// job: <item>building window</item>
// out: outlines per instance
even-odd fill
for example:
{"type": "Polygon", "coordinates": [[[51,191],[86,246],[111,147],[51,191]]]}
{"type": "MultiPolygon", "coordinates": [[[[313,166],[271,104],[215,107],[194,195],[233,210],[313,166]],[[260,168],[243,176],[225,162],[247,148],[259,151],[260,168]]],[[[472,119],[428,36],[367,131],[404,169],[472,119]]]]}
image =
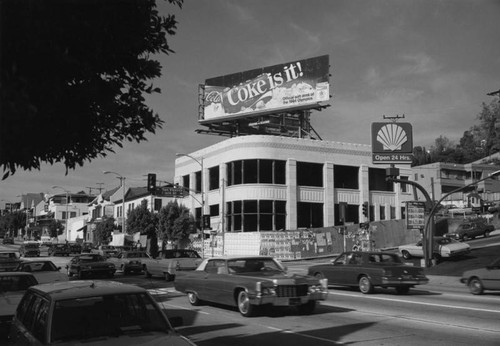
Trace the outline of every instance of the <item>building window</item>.
{"type": "Polygon", "coordinates": [[[73,218],[77,216],[77,213],[75,212],[70,212],[70,218],[73,218]]]}
{"type": "Polygon", "coordinates": [[[209,185],[208,189],[211,190],[215,190],[219,188],[219,180],[220,182],[219,175],[219,168],[220,167],[217,166],[209,168],[209,185]]]}
{"type": "Polygon", "coordinates": [[[390,218],[392,219],[396,219],[396,208],[393,206],[391,206],[390,209],[390,218]]]}
{"type": "Polygon", "coordinates": [[[162,207],[162,199],[154,199],[154,209],[155,211],[159,211],[162,207]]]}
{"type": "Polygon", "coordinates": [[[386,174],[385,169],[369,168],[369,191],[381,191],[394,192],[394,183],[386,181],[386,174]]]}
{"type": "MultiPolygon", "coordinates": [[[[359,205],[354,205],[348,204],[346,209],[345,222],[348,223],[353,223],[355,224],[359,223],[359,205]]],[[[339,215],[340,216],[339,204],[335,204],[334,208],[335,220],[334,222],[336,226],[343,225],[341,222],[339,215]]]]}
{"type": "Polygon", "coordinates": [[[60,217],[64,220],[67,219],[67,214],[64,210],[62,213],[62,217],[60,217]]]}
{"type": "Polygon", "coordinates": [[[359,167],[350,166],[334,165],[334,184],[335,188],[355,189],[359,189],[359,167]]]}
{"type": "Polygon", "coordinates": [[[211,217],[218,216],[219,214],[219,204],[213,204],[215,205],[210,205],[209,207],[210,211],[210,215],[211,217]]]}
{"type": "Polygon", "coordinates": [[[297,185],[302,186],[323,187],[323,164],[303,162],[297,162],[297,185]]]}
{"type": "Polygon", "coordinates": [[[201,171],[197,171],[196,173],[195,171],[195,189],[196,193],[200,193],[202,190],[202,173],[201,171]]]}
{"type": "Polygon", "coordinates": [[[189,175],[185,175],[183,176],[182,177],[182,186],[189,189],[190,187],[190,177],[189,175]]]}
{"type": "MultiPolygon", "coordinates": [[[[406,184],[402,183],[400,184],[401,188],[401,192],[404,193],[405,193],[409,192],[408,185],[406,184]]],[[[408,181],[409,179],[409,177],[405,176],[400,176],[400,179],[403,180],[408,181]]]]}
{"type": "Polygon", "coordinates": [[[297,202],[297,226],[300,228],[312,228],[323,227],[323,203],[315,203],[297,202]]]}
{"type": "Polygon", "coordinates": [[[256,159],[252,160],[235,161],[227,163],[227,178],[228,186],[243,184],[285,184],[286,180],[286,161],[256,159]]]}
{"type": "Polygon", "coordinates": [[[385,206],[381,205],[380,206],[379,210],[380,212],[380,220],[385,220],[385,206]]]}
{"type": "Polygon", "coordinates": [[[226,215],[228,231],[242,231],[247,232],[264,231],[268,231],[285,229],[286,215],[286,201],[258,200],[246,200],[244,201],[233,201],[227,203],[227,215],[226,215]]]}

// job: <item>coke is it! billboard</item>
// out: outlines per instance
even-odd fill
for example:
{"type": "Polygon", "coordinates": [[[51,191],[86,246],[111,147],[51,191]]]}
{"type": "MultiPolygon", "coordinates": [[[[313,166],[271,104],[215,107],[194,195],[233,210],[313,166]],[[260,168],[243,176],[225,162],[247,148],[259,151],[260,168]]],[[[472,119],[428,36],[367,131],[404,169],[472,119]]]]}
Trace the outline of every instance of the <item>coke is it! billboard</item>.
{"type": "Polygon", "coordinates": [[[204,83],[201,104],[202,112],[199,119],[199,123],[208,123],[287,110],[313,108],[322,102],[328,101],[330,97],[329,74],[329,55],[301,60],[208,79],[204,83]]]}

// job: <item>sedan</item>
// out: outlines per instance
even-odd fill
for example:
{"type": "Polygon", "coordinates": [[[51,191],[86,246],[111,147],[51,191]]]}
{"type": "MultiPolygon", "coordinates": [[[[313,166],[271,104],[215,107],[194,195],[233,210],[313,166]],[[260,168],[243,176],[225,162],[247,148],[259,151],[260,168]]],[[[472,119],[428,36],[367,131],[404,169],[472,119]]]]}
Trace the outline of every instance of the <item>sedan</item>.
{"type": "Polygon", "coordinates": [[[486,290],[500,290],[500,258],[498,258],[489,265],[484,268],[475,269],[466,271],[462,274],[460,281],[468,286],[471,293],[475,295],[481,294],[486,290]]]}
{"type": "Polygon", "coordinates": [[[428,278],[425,276],[422,268],[406,265],[401,260],[397,254],[380,252],[345,252],[330,263],[314,265],[308,268],[308,274],[321,278],[327,278],[330,285],[334,285],[352,287],[358,287],[361,292],[365,294],[374,292],[374,287],[379,286],[385,288],[393,286],[398,294],[404,294],[408,293],[410,288],[416,285],[424,284],[428,283],[428,278]]]}
{"type": "Polygon", "coordinates": [[[124,273],[125,276],[131,273],[139,273],[143,271],[145,265],[140,261],[143,259],[149,259],[150,257],[146,252],[142,251],[124,251],[119,253],[116,257],[111,257],[107,260],[115,264],[116,268],[124,273]]]}
{"type": "Polygon", "coordinates": [[[327,279],[320,280],[311,276],[292,274],[288,274],[283,266],[272,257],[262,256],[240,256],[236,257],[226,257],[204,259],[197,269],[193,271],[179,272],[174,282],[175,290],[186,293],[191,305],[201,305],[204,301],[237,307],[242,316],[249,317],[253,315],[260,306],[293,306],[298,308],[300,314],[309,314],[313,312],[318,301],[327,299],[327,279]]]}
{"type": "MultiPolygon", "coordinates": [[[[470,244],[462,243],[450,238],[440,237],[434,237],[434,248],[433,246],[434,257],[436,259],[457,257],[462,256],[470,252],[470,244]]],[[[423,241],[419,241],[414,244],[410,244],[402,245],[398,247],[400,253],[405,259],[409,259],[413,257],[424,257],[423,246],[423,241]]]]}
{"type": "Polygon", "coordinates": [[[18,306],[13,319],[10,334],[10,342],[14,345],[50,345],[54,344],[75,345],[162,345],[191,346],[196,345],[178,333],[171,325],[182,326],[182,320],[179,316],[169,319],[175,322],[171,324],[164,311],[146,290],[137,286],[124,284],[112,281],[93,280],[91,281],[74,281],[37,285],[27,290],[18,306]]]}
{"type": "Polygon", "coordinates": [[[62,281],[68,281],[68,276],[60,271],[61,267],[57,267],[52,261],[48,260],[35,260],[31,261],[25,261],[20,263],[16,271],[29,272],[33,274],[39,283],[48,283],[62,281]]]}
{"type": "Polygon", "coordinates": [[[74,257],[66,266],[67,270],[67,274],[70,278],[71,276],[76,275],[78,279],[82,279],[83,277],[97,275],[104,275],[109,277],[113,277],[116,270],[114,263],[109,262],[102,256],[98,254],[82,254],[74,257]]]}

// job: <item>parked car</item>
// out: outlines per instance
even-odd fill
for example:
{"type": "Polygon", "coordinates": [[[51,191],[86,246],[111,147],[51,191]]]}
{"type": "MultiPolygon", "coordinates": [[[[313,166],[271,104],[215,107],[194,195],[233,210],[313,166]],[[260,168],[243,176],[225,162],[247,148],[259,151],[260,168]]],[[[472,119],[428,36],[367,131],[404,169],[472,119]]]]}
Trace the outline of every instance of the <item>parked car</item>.
{"type": "Polygon", "coordinates": [[[117,255],[118,254],[118,250],[113,246],[109,245],[101,245],[96,248],[97,249],[93,249],[92,248],[91,253],[94,253],[99,254],[105,257],[112,257],[117,255]]]}
{"type": "Polygon", "coordinates": [[[488,224],[481,220],[475,220],[473,221],[468,221],[461,223],[455,231],[445,234],[446,237],[452,238],[458,240],[466,241],[470,239],[474,239],[475,237],[480,236],[488,237],[490,233],[495,230],[494,225],[488,224]]]}
{"type": "Polygon", "coordinates": [[[116,257],[111,257],[107,260],[115,264],[116,268],[121,271],[126,275],[133,273],[138,273],[143,271],[145,265],[142,262],[143,259],[150,259],[150,256],[146,252],[142,251],[124,251],[119,253],[116,257]]]}
{"type": "Polygon", "coordinates": [[[314,265],[308,268],[308,274],[321,278],[327,278],[330,285],[354,287],[358,287],[361,292],[365,294],[373,293],[375,286],[386,288],[395,288],[398,294],[405,294],[409,292],[410,288],[419,285],[428,283],[428,278],[425,276],[422,268],[413,266],[405,265],[397,254],[382,252],[345,252],[329,263],[314,265]]]}
{"type": "MultiPolygon", "coordinates": [[[[442,258],[450,258],[459,257],[470,253],[470,244],[462,243],[450,238],[442,237],[434,237],[433,257],[438,260],[442,258]]],[[[405,259],[409,259],[413,257],[424,257],[423,246],[422,240],[414,244],[408,244],[399,246],[398,249],[401,254],[405,259]]]]}
{"type": "Polygon", "coordinates": [[[48,254],[49,252],[49,256],[70,256],[70,249],[68,245],[64,243],[60,243],[62,244],[52,244],[52,245],[49,249],[48,254]]]}
{"type": "Polygon", "coordinates": [[[28,288],[38,283],[34,276],[30,273],[14,272],[2,272],[0,275],[0,336],[3,340],[8,334],[15,311],[23,295],[28,288]]]}
{"type": "Polygon", "coordinates": [[[17,309],[13,321],[9,340],[15,345],[79,344],[148,345],[166,345],[191,346],[195,344],[175,331],[172,325],[181,325],[183,320],[179,317],[170,319],[174,323],[170,323],[166,315],[148,292],[143,288],[111,281],[95,280],[91,281],[73,281],[33,286],[26,292],[17,309]]]}
{"type": "Polygon", "coordinates": [[[81,253],[91,253],[93,248],[94,248],[92,243],[86,242],[85,241],[82,245],[81,253]]]}
{"type": "Polygon", "coordinates": [[[25,272],[29,272],[33,274],[39,283],[48,283],[60,281],[68,281],[68,276],[60,271],[62,267],[57,267],[52,261],[48,260],[33,260],[29,261],[24,261],[20,263],[16,269],[16,271],[25,272]]]}
{"type": "Polygon", "coordinates": [[[73,254],[80,254],[82,250],[82,245],[78,243],[69,243],[70,253],[73,254]]]}
{"type": "Polygon", "coordinates": [[[73,257],[66,267],[68,277],[75,275],[80,279],[91,276],[98,275],[104,275],[109,277],[113,277],[116,269],[114,264],[106,260],[106,258],[99,254],[94,254],[83,254],[73,257]]]}
{"type": "Polygon", "coordinates": [[[0,271],[13,271],[16,269],[18,265],[21,261],[16,251],[12,251],[0,250],[0,271]]]}
{"type": "Polygon", "coordinates": [[[40,246],[38,242],[28,242],[21,244],[21,245],[19,249],[19,253],[21,257],[39,257],[40,255],[40,246]]]}
{"type": "Polygon", "coordinates": [[[162,276],[168,281],[174,280],[175,276],[178,271],[195,270],[200,264],[202,260],[198,253],[194,250],[180,249],[174,250],[164,250],[159,252],[159,256],[155,259],[151,258],[144,258],[142,261],[145,267],[146,277],[156,276],[162,276]]]}
{"type": "Polygon", "coordinates": [[[500,257],[495,260],[489,265],[483,268],[468,270],[463,273],[460,281],[468,286],[471,293],[475,295],[483,294],[484,290],[500,290],[500,257]]]}
{"type": "Polygon", "coordinates": [[[198,305],[205,301],[237,307],[241,315],[248,317],[252,316],[260,305],[277,306],[296,306],[301,314],[308,314],[313,312],[318,301],[327,299],[327,280],[304,275],[287,274],[285,268],[272,257],[262,256],[243,256],[239,257],[226,257],[205,259],[195,271],[179,272],[175,279],[174,284],[176,290],[187,294],[188,300],[192,305],[198,305]]]}
{"type": "Polygon", "coordinates": [[[2,241],[3,244],[14,244],[14,238],[9,236],[4,236],[4,237],[2,241]]]}

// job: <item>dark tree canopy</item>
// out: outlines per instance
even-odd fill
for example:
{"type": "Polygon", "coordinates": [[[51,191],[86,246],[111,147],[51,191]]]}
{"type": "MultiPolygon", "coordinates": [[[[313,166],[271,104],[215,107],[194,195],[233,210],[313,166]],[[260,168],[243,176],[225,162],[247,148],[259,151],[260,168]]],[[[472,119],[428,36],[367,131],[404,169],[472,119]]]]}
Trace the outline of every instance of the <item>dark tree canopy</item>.
{"type": "MultiPolygon", "coordinates": [[[[123,141],[143,141],[147,132],[153,133],[164,123],[145,103],[145,95],[161,91],[153,86],[152,79],[161,76],[161,65],[153,57],[157,53],[169,54],[173,52],[167,41],[167,36],[176,34],[177,22],[174,15],[160,16],[153,0],[2,0],[0,6],[1,77],[0,84],[1,105],[0,122],[0,163],[4,172],[3,180],[20,168],[26,170],[39,169],[42,162],[48,163],[63,162],[67,171],[98,157],[106,156],[117,145],[121,147],[123,141]]],[[[172,5],[181,7],[184,0],[166,0],[172,5]]]]}

